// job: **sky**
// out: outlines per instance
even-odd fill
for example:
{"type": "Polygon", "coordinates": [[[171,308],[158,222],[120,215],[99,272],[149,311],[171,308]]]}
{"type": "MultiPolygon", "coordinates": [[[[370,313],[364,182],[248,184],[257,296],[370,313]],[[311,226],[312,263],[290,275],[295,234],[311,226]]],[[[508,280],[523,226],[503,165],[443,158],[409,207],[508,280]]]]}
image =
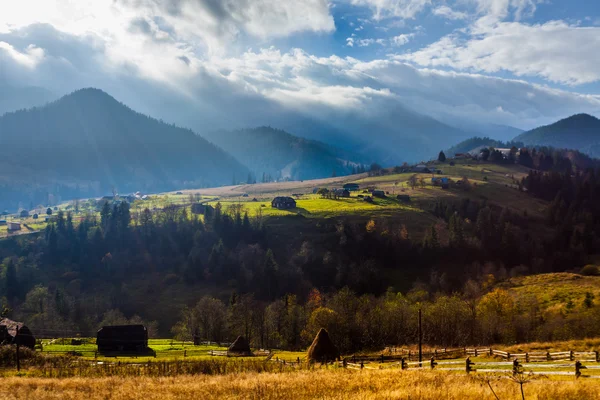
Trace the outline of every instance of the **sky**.
{"type": "Polygon", "coordinates": [[[584,111],[600,117],[600,2],[585,0],[18,0],[0,0],[0,85],[39,86],[61,95],[83,87],[99,87],[137,110],[198,130],[264,125],[285,125],[283,121],[323,121],[340,131],[367,126],[397,126],[403,124],[394,110],[407,109],[453,124],[502,124],[528,129],[584,111]]]}

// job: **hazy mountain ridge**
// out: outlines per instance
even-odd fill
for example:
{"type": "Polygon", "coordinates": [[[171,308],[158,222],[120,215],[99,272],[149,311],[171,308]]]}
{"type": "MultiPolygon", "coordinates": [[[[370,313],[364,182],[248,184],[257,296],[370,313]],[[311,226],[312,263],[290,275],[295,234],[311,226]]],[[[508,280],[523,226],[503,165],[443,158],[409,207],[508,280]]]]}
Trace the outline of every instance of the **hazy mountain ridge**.
{"type": "Polygon", "coordinates": [[[263,173],[270,174],[274,179],[278,177],[299,180],[328,177],[335,173],[337,175],[345,175],[351,173],[354,166],[366,162],[366,158],[321,142],[295,136],[283,130],[263,126],[258,128],[229,131],[218,131],[202,135],[237,158],[253,172],[255,178],[260,181],[263,173]]]}
{"type": "MultiPolygon", "coordinates": [[[[136,190],[160,191],[191,186],[197,187],[231,184],[234,178],[244,180],[249,170],[233,157],[190,130],[177,127],[135,112],[99,89],[82,89],[42,107],[8,113],[0,118],[0,141],[7,151],[2,160],[14,166],[24,166],[45,176],[51,175],[57,180],[87,181],[96,188],[91,193],[109,192],[113,186],[122,192],[136,190]]],[[[25,180],[34,181],[36,177],[15,176],[13,181],[25,180]]]]}
{"type": "Polygon", "coordinates": [[[567,148],[581,151],[592,156],[596,156],[600,155],[600,120],[593,116],[586,114],[577,114],[561,120],[549,125],[543,126],[537,128],[523,133],[513,140],[520,141],[529,146],[549,146],[557,148],[567,148]]]}

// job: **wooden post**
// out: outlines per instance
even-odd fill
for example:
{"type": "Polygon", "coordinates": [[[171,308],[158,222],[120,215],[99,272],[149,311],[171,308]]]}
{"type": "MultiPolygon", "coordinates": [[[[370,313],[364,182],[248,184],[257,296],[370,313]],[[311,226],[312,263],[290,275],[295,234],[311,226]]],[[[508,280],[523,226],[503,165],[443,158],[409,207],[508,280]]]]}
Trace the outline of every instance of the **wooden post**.
{"type": "Polygon", "coordinates": [[[419,338],[418,336],[419,346],[419,367],[422,367],[422,311],[420,307],[419,309],[418,332],[419,338]]]}
{"type": "Polygon", "coordinates": [[[490,346],[489,351],[489,356],[492,357],[493,355],[493,350],[490,346]]]}
{"type": "Polygon", "coordinates": [[[573,361],[574,359],[574,355],[572,349],[570,352],[570,361],[573,361]]]}
{"type": "Polygon", "coordinates": [[[383,365],[384,361],[384,355],[382,352],[381,357],[381,362],[383,365]]]}
{"type": "Polygon", "coordinates": [[[551,357],[550,352],[548,352],[546,353],[547,361],[551,361],[551,357]]]}
{"type": "Polygon", "coordinates": [[[531,360],[529,358],[529,354],[527,351],[525,354],[525,360],[527,363],[531,360]]]}
{"type": "Polygon", "coordinates": [[[361,361],[360,365],[361,371],[364,367],[364,361],[361,361]]]}
{"type": "Polygon", "coordinates": [[[187,350],[184,350],[184,358],[188,357],[187,356],[187,350]]]}
{"type": "Polygon", "coordinates": [[[17,371],[20,372],[20,341],[19,332],[19,328],[17,325],[16,330],[16,337],[15,335],[16,343],[16,357],[17,371]]]}
{"type": "Polygon", "coordinates": [[[478,355],[478,351],[476,347],[474,350],[474,356],[477,357],[478,355]]]}
{"type": "Polygon", "coordinates": [[[600,353],[597,351],[595,351],[596,362],[600,362],[600,353]]]}

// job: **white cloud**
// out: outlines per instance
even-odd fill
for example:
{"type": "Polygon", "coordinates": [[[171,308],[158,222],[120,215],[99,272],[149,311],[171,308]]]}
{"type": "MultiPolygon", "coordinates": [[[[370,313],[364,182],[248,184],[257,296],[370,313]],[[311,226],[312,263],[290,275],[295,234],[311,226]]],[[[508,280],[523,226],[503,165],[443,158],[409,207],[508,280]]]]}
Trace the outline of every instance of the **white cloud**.
{"type": "Polygon", "coordinates": [[[600,81],[600,71],[597,67],[600,63],[600,28],[573,26],[561,21],[553,21],[539,25],[532,25],[516,22],[500,22],[492,25],[476,24],[471,28],[467,40],[458,34],[449,35],[426,47],[411,54],[401,56],[401,58],[423,66],[438,67],[449,67],[461,70],[471,70],[489,73],[496,73],[500,71],[509,71],[518,76],[539,76],[554,82],[570,85],[574,85],[600,81]]]}
{"type": "Polygon", "coordinates": [[[464,12],[456,11],[446,5],[442,5],[432,10],[432,13],[437,16],[443,17],[447,19],[454,20],[460,20],[468,18],[468,14],[464,12]]]}
{"type": "Polygon", "coordinates": [[[44,56],[44,50],[39,48],[34,45],[30,45],[22,52],[20,52],[11,45],[5,42],[0,41],[0,53],[4,52],[8,56],[21,65],[28,68],[34,68],[43,60],[44,56]]]}
{"type": "Polygon", "coordinates": [[[378,21],[383,19],[395,17],[406,19],[413,19],[418,14],[431,4],[432,0],[349,0],[352,5],[365,6],[371,9],[373,13],[373,18],[378,21]]]}
{"type": "Polygon", "coordinates": [[[394,46],[402,46],[408,43],[415,35],[416,34],[413,33],[409,34],[401,34],[394,37],[390,39],[391,44],[394,46]]]}

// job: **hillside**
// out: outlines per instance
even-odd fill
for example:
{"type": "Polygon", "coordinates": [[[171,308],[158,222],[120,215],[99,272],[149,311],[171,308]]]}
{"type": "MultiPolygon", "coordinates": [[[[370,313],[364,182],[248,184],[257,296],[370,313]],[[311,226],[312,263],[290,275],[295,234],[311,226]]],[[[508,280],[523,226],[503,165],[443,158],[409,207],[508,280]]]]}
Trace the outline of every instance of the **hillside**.
{"type": "Polygon", "coordinates": [[[514,140],[522,142],[526,145],[531,146],[548,146],[558,148],[566,148],[578,150],[592,156],[600,156],[600,120],[593,116],[586,114],[578,114],[562,120],[550,125],[540,127],[524,133],[514,138],[514,140]]]}
{"type": "Polygon", "coordinates": [[[467,153],[473,151],[473,150],[483,146],[488,147],[500,148],[516,146],[519,147],[523,144],[522,143],[516,142],[509,142],[505,143],[501,141],[489,138],[490,137],[474,137],[463,141],[453,146],[446,151],[446,155],[451,157],[455,154],[460,153],[467,153]]]}
{"type": "Polygon", "coordinates": [[[260,128],[231,131],[220,131],[203,135],[209,140],[219,146],[239,160],[253,172],[257,181],[261,181],[262,174],[268,174],[275,178],[287,178],[295,180],[302,180],[329,177],[333,175],[348,175],[362,158],[357,155],[353,155],[346,151],[325,144],[321,142],[297,137],[286,132],[268,127],[258,127],[260,128]]]}
{"type": "Polygon", "coordinates": [[[53,185],[60,184],[66,186],[61,195],[71,187],[79,186],[79,192],[70,195],[86,197],[109,193],[113,187],[122,192],[138,190],[155,191],[184,187],[204,187],[231,183],[233,178],[246,180],[248,170],[230,155],[189,130],[176,127],[135,112],[100,90],[94,89],[82,89],[43,107],[6,114],[0,118],[0,141],[6,150],[1,163],[5,164],[0,175],[0,186],[5,180],[7,187],[5,195],[0,198],[0,207],[16,207],[16,202],[29,200],[35,204],[45,204],[47,199],[18,195],[23,191],[48,191],[53,185]],[[39,187],[47,184],[50,188],[39,187]]]}

